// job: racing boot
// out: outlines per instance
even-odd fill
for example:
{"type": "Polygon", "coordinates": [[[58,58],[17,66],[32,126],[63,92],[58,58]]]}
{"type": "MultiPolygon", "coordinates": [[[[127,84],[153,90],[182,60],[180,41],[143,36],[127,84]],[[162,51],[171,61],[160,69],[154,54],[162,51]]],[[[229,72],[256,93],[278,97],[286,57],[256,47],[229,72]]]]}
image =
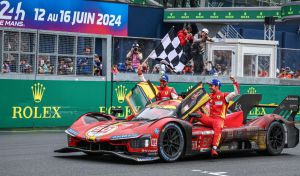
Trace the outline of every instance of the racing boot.
{"type": "Polygon", "coordinates": [[[211,156],[216,158],[217,157],[218,157],[217,147],[215,146],[214,145],[211,151],[211,156]]]}

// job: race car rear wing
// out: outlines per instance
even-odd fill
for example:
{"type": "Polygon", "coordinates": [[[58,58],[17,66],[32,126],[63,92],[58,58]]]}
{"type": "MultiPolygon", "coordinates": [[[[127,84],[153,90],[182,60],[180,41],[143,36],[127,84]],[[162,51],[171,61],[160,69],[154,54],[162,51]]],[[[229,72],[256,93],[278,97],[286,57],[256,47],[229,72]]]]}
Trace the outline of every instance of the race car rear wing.
{"type": "Polygon", "coordinates": [[[244,121],[243,119],[243,124],[245,124],[247,120],[247,116],[250,111],[261,101],[262,97],[262,95],[260,94],[242,94],[228,109],[228,111],[231,112],[243,111],[244,121]]]}
{"type": "Polygon", "coordinates": [[[275,114],[277,114],[290,121],[294,121],[295,119],[295,117],[299,110],[300,101],[300,97],[297,95],[288,95],[277,107],[272,113],[275,114]]]}

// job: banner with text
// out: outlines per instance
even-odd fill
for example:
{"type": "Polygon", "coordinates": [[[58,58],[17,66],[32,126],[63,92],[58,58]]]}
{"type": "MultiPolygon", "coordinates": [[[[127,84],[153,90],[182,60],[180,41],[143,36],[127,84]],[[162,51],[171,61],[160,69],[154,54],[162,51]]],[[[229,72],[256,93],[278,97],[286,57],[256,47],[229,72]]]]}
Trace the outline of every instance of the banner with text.
{"type": "Polygon", "coordinates": [[[51,0],[46,1],[32,0],[28,1],[22,0],[12,0],[8,1],[2,0],[0,3],[0,26],[4,27],[27,28],[45,30],[65,31],[70,32],[76,32],[94,34],[105,34],[123,36],[128,36],[128,5],[122,4],[100,2],[79,0],[78,1],[70,0],[59,1],[51,0]]]}

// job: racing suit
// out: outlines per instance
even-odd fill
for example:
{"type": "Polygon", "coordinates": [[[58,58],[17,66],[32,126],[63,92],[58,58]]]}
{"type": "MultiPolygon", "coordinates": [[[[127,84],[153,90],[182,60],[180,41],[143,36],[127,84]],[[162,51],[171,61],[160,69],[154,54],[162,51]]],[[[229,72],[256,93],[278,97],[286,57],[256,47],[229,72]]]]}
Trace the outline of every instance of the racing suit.
{"type": "Polygon", "coordinates": [[[211,99],[208,103],[209,109],[209,115],[208,115],[201,113],[202,117],[198,119],[201,123],[209,127],[212,127],[214,131],[214,135],[212,143],[212,146],[214,146],[218,147],[219,145],[222,133],[222,130],[224,126],[224,121],[225,119],[229,101],[230,101],[238,95],[239,95],[240,91],[239,86],[237,82],[233,82],[234,87],[234,91],[230,93],[226,92],[216,91],[218,92],[210,93],[209,95],[211,99]]]}
{"type": "MultiPolygon", "coordinates": [[[[156,99],[157,101],[160,100],[177,99],[178,99],[178,95],[175,89],[172,87],[164,86],[166,87],[156,86],[158,90],[158,94],[156,95],[156,99]]],[[[141,81],[146,82],[146,80],[143,75],[143,74],[139,75],[138,75],[141,81]]]]}

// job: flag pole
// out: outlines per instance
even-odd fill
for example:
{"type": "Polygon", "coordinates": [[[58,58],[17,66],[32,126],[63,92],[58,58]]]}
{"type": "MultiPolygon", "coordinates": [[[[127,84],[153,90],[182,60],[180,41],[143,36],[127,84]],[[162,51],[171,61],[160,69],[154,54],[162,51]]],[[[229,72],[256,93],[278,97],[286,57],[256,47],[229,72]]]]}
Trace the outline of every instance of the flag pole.
{"type": "Polygon", "coordinates": [[[143,66],[146,62],[147,61],[149,60],[149,57],[153,51],[152,51],[143,62],[142,64],[143,66]]]}

